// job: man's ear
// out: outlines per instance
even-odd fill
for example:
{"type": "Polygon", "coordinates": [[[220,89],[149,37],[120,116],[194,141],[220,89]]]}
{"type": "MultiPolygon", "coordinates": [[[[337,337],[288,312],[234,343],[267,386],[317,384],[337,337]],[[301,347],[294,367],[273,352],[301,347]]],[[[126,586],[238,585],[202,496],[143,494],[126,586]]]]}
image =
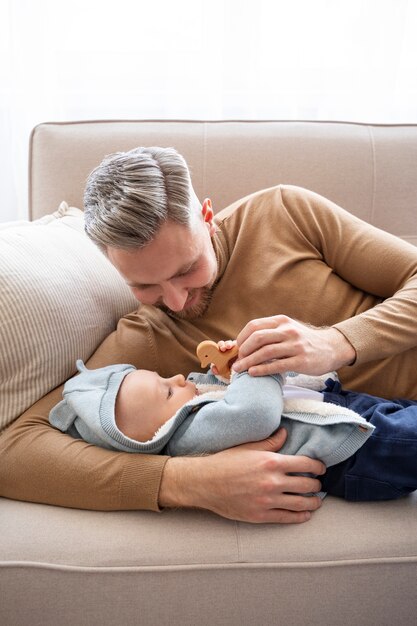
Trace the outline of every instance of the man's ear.
{"type": "Polygon", "coordinates": [[[207,198],[203,201],[202,208],[202,214],[205,222],[210,224],[212,222],[214,215],[213,213],[211,199],[207,198]]]}
{"type": "Polygon", "coordinates": [[[203,202],[202,207],[202,213],[204,221],[209,227],[209,231],[210,237],[213,236],[216,231],[216,226],[213,222],[214,214],[212,208],[212,204],[210,199],[206,198],[203,202]]]}
{"type": "Polygon", "coordinates": [[[207,198],[203,201],[202,208],[202,213],[204,221],[209,227],[210,235],[214,234],[216,228],[213,222],[214,215],[211,200],[207,198]]]}

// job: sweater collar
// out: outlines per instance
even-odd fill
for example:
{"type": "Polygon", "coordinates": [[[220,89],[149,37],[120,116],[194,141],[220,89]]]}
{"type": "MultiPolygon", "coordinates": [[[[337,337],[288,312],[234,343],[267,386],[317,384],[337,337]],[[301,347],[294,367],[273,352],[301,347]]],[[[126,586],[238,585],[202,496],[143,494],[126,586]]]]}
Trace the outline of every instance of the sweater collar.
{"type": "Polygon", "coordinates": [[[217,276],[215,282],[216,283],[221,279],[226,269],[230,255],[229,255],[223,233],[218,226],[216,231],[212,237],[212,243],[216,257],[218,267],[217,276]]]}

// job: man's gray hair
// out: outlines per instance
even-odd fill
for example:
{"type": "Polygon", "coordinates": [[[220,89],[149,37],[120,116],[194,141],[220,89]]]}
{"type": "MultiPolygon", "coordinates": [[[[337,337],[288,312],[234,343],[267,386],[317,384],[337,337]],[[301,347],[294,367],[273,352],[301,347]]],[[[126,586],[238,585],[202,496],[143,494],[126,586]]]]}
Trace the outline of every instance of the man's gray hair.
{"type": "Polygon", "coordinates": [[[142,248],[154,239],[159,229],[165,221],[170,220],[185,225],[190,224],[196,210],[188,167],[183,157],[174,148],[141,147],[125,152],[120,152],[107,156],[98,167],[93,170],[88,178],[84,195],[85,231],[104,253],[108,246],[123,249],[142,248]]]}

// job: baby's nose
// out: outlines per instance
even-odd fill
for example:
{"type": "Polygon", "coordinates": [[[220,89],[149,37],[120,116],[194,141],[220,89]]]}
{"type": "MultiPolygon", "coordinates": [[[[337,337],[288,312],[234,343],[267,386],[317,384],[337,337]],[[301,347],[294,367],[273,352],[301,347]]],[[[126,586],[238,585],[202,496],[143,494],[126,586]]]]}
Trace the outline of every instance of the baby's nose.
{"type": "Polygon", "coordinates": [[[185,386],[185,379],[184,375],[180,374],[173,376],[171,380],[173,384],[177,384],[179,386],[185,386]]]}

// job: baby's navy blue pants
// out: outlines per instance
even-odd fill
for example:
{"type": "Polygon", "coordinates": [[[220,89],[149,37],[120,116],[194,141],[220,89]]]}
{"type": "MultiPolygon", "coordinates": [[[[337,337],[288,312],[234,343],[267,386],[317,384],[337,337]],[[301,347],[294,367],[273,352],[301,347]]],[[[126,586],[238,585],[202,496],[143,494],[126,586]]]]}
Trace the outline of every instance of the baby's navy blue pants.
{"type": "Polygon", "coordinates": [[[417,489],[417,402],[403,399],[388,400],[365,394],[343,390],[339,382],[329,380],[323,393],[324,401],[346,407],[358,413],[375,426],[375,430],[363,446],[351,457],[339,464],[328,468],[326,474],[319,478],[322,483],[322,490],[331,495],[338,496],[351,501],[366,501],[395,499],[408,494],[417,489]]]}

